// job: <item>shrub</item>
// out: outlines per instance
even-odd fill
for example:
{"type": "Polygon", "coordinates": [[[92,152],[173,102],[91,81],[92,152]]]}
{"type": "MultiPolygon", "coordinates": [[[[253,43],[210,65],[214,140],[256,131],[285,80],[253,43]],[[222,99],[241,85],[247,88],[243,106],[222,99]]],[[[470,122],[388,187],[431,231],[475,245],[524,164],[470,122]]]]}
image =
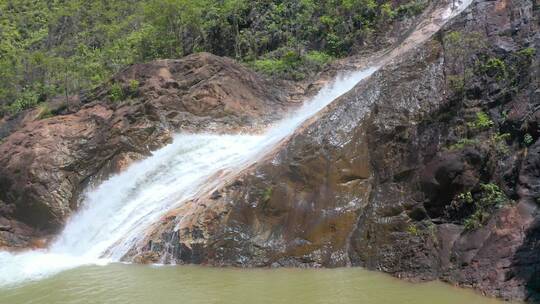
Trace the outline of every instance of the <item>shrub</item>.
{"type": "Polygon", "coordinates": [[[333,60],[332,56],[326,53],[318,51],[310,51],[305,55],[306,60],[310,62],[318,65],[321,67],[333,60]]]}
{"type": "Polygon", "coordinates": [[[532,136],[528,133],[524,135],[524,137],[523,142],[525,146],[530,146],[533,142],[534,140],[532,136]]]}
{"type": "Polygon", "coordinates": [[[33,107],[38,104],[39,100],[39,96],[38,95],[35,91],[26,89],[22,92],[16,100],[7,107],[8,111],[12,114],[15,114],[20,112],[26,109],[33,107]]]}
{"type": "Polygon", "coordinates": [[[527,47],[529,48],[525,48],[517,52],[518,55],[529,59],[533,58],[536,52],[536,49],[532,47],[527,47]]]}
{"type": "Polygon", "coordinates": [[[461,194],[457,197],[474,204],[476,211],[464,221],[465,230],[473,230],[483,226],[490,216],[490,211],[496,208],[500,208],[509,202],[509,200],[504,193],[496,184],[489,183],[487,184],[480,184],[480,191],[475,195],[475,199],[472,195],[465,194],[461,194]]]}
{"type": "Polygon", "coordinates": [[[476,113],[476,119],[472,122],[470,122],[467,124],[471,129],[482,130],[488,129],[493,126],[493,122],[485,112],[481,111],[476,113]]]}
{"type": "Polygon", "coordinates": [[[468,192],[459,194],[457,198],[468,204],[473,204],[474,202],[474,198],[473,200],[472,194],[469,190],[468,192]]]}
{"type": "Polygon", "coordinates": [[[496,207],[500,207],[505,204],[509,200],[506,196],[502,191],[497,185],[492,183],[486,184],[480,184],[481,192],[481,197],[479,200],[479,205],[482,207],[490,207],[494,206],[496,207]]]}
{"type": "Polygon", "coordinates": [[[487,62],[483,67],[484,72],[490,77],[494,77],[498,80],[502,80],[506,78],[507,76],[507,68],[505,62],[497,58],[490,58],[487,62]]]}
{"type": "Polygon", "coordinates": [[[410,224],[407,228],[407,233],[411,234],[409,235],[417,236],[419,235],[419,231],[418,227],[414,224],[410,224]]]}
{"type": "Polygon", "coordinates": [[[316,51],[311,51],[302,56],[301,56],[296,52],[291,50],[287,50],[280,55],[275,54],[276,58],[268,58],[256,60],[249,64],[257,71],[269,76],[286,78],[287,79],[300,80],[305,78],[308,73],[321,70],[325,65],[333,60],[332,56],[324,52],[316,51]]]}
{"type": "Polygon", "coordinates": [[[138,80],[132,79],[129,83],[130,93],[135,93],[138,89],[140,85],[140,82],[138,80]]]}
{"type": "Polygon", "coordinates": [[[109,96],[111,100],[111,101],[116,102],[123,100],[125,97],[124,92],[122,86],[118,83],[114,83],[111,87],[109,92],[109,96]]]}
{"type": "Polygon", "coordinates": [[[481,210],[477,210],[477,211],[464,221],[464,226],[465,230],[469,231],[477,229],[483,226],[483,225],[486,220],[490,216],[481,210]]]}
{"type": "Polygon", "coordinates": [[[258,71],[270,76],[276,76],[280,73],[285,71],[286,70],[286,66],[284,61],[279,59],[259,59],[261,60],[257,60],[252,63],[253,68],[258,71]]]}
{"type": "Polygon", "coordinates": [[[392,7],[391,3],[384,3],[384,4],[380,6],[380,8],[382,15],[386,18],[390,20],[394,19],[398,14],[398,12],[393,10],[392,7]]]}

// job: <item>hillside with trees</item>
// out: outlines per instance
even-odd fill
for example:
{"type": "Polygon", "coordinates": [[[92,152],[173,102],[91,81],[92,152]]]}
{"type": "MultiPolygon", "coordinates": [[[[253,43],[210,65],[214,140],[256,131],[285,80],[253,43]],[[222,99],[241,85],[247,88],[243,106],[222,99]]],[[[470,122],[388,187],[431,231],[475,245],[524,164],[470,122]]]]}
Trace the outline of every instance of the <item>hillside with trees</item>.
{"type": "Polygon", "coordinates": [[[380,1],[370,0],[329,0],[321,1],[305,0],[257,1],[239,0],[111,0],[74,1],[60,0],[0,0],[0,115],[13,114],[36,105],[55,96],[70,96],[99,85],[123,68],[132,64],[164,58],[179,58],[197,52],[206,51],[216,55],[234,58],[267,75],[292,80],[301,80],[334,59],[377,46],[375,35],[393,21],[421,13],[428,3],[423,0],[380,1]]]}

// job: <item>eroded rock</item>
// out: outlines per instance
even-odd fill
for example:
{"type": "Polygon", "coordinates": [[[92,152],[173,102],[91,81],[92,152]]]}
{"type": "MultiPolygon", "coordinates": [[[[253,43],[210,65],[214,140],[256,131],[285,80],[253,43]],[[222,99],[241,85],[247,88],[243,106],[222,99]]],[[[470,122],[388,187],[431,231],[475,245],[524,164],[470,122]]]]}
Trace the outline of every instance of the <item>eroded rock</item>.
{"type": "Polygon", "coordinates": [[[0,200],[4,201],[0,210],[0,218],[21,222],[12,227],[22,227],[14,238],[3,228],[0,247],[8,247],[29,245],[31,237],[58,231],[72,211],[77,209],[81,192],[89,187],[126,167],[133,161],[149,155],[154,150],[170,142],[172,133],[181,130],[223,132],[233,132],[243,128],[256,129],[279,116],[288,105],[285,93],[256,74],[231,60],[205,53],[201,53],[178,60],[165,60],[135,65],[118,74],[111,82],[87,94],[80,99],[71,99],[69,106],[59,115],[40,120],[34,109],[24,113],[17,118],[4,119],[0,127],[3,138],[0,147],[0,200]]]}

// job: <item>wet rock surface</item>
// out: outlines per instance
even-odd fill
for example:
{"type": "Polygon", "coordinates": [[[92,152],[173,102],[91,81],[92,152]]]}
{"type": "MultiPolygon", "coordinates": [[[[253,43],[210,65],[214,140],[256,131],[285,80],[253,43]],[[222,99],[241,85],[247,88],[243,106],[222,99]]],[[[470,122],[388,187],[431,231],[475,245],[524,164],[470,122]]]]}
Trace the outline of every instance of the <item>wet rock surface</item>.
{"type": "Polygon", "coordinates": [[[365,266],[415,280],[441,279],[458,285],[476,288],[487,294],[509,299],[539,301],[539,213],[540,147],[538,130],[540,113],[538,52],[540,45],[538,10],[531,1],[510,0],[487,1],[479,0],[433,38],[389,64],[337,100],[315,119],[309,122],[271,154],[213,193],[190,202],[171,212],[156,224],[143,247],[134,249],[127,257],[139,262],[169,262],[243,266],[285,266],[306,267],[365,266]],[[481,42],[478,48],[457,54],[450,44],[458,36],[457,43],[470,39],[481,42]]]}
{"type": "Polygon", "coordinates": [[[256,129],[279,117],[288,105],[286,93],[232,60],[205,53],[201,53],[178,60],[166,60],[134,65],[121,72],[108,83],[79,97],[71,97],[67,103],[62,99],[50,101],[49,106],[58,115],[48,118],[41,117],[37,110],[27,111],[17,116],[3,119],[0,126],[0,247],[30,247],[33,239],[58,231],[72,211],[78,208],[81,191],[86,188],[123,169],[133,161],[147,156],[154,150],[170,142],[173,132],[188,131],[235,132],[243,128],[256,129]]]}

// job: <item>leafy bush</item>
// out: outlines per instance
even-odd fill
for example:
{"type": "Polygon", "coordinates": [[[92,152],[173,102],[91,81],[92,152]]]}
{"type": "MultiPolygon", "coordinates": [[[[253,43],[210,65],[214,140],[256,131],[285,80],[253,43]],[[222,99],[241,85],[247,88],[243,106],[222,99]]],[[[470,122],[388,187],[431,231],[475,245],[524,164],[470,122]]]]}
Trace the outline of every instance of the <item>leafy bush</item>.
{"type": "Polygon", "coordinates": [[[464,226],[466,230],[473,230],[483,226],[490,216],[491,211],[496,208],[500,208],[509,202],[509,200],[504,193],[496,184],[490,183],[486,184],[480,184],[480,191],[473,196],[473,195],[464,194],[460,199],[465,199],[468,204],[473,203],[476,211],[464,221],[464,226]]]}
{"type": "Polygon", "coordinates": [[[478,210],[475,212],[469,217],[464,221],[464,226],[465,230],[469,231],[477,229],[481,227],[482,227],[485,222],[489,217],[489,214],[488,214],[482,210],[478,210]]]}
{"type": "Polygon", "coordinates": [[[23,91],[17,99],[7,107],[8,111],[12,114],[15,114],[29,108],[33,107],[39,103],[39,98],[38,94],[34,91],[28,89],[23,91]]]}
{"type": "Polygon", "coordinates": [[[256,70],[269,76],[278,77],[287,79],[300,80],[304,79],[308,73],[319,71],[328,63],[333,60],[333,57],[321,51],[311,51],[302,56],[298,55],[296,52],[288,50],[281,54],[280,57],[255,60],[250,65],[256,70]]]}
{"type": "Polygon", "coordinates": [[[287,65],[286,64],[283,60],[279,59],[259,59],[261,60],[257,60],[252,63],[252,67],[256,70],[270,76],[277,76],[287,71],[288,69],[287,65]]]}
{"type": "Polygon", "coordinates": [[[418,236],[420,234],[419,231],[418,227],[414,224],[410,224],[407,228],[407,233],[411,234],[409,235],[418,236]]]}
{"type": "Polygon", "coordinates": [[[505,62],[497,58],[490,58],[487,62],[483,67],[484,72],[491,77],[495,77],[498,80],[502,80],[506,78],[507,76],[507,68],[505,62]]]}
{"type": "Polygon", "coordinates": [[[457,198],[468,204],[473,204],[474,202],[474,198],[473,200],[472,194],[469,190],[468,192],[459,194],[457,198]]]}
{"type": "Polygon", "coordinates": [[[534,140],[532,136],[528,133],[524,135],[524,137],[523,142],[525,146],[530,146],[533,142],[534,140]]]}
{"type": "Polygon", "coordinates": [[[519,51],[518,50],[518,55],[529,59],[533,58],[536,53],[536,49],[532,47],[527,47],[529,48],[525,48],[519,51]]]}
{"type": "Polygon", "coordinates": [[[469,122],[467,125],[472,129],[479,130],[483,130],[488,129],[492,127],[494,123],[486,113],[482,111],[480,111],[476,113],[476,118],[473,122],[469,122]]]}
{"type": "Polygon", "coordinates": [[[391,20],[395,18],[398,14],[398,12],[392,9],[392,7],[391,3],[384,3],[380,8],[382,15],[386,18],[391,20]]]}
{"type": "Polygon", "coordinates": [[[129,83],[130,93],[135,93],[138,89],[140,85],[140,82],[138,80],[132,79],[129,83]]]}
{"type": "Polygon", "coordinates": [[[333,57],[323,52],[319,51],[311,51],[306,54],[305,59],[310,62],[315,64],[320,67],[324,66],[325,65],[334,59],[333,57]]]}
{"type": "Polygon", "coordinates": [[[485,207],[492,207],[490,206],[500,207],[505,204],[509,200],[506,196],[502,191],[497,185],[492,183],[486,184],[480,184],[481,192],[481,196],[478,202],[480,206],[485,207]]]}
{"type": "Polygon", "coordinates": [[[110,101],[116,102],[124,100],[125,96],[122,86],[118,83],[114,83],[113,85],[112,83],[109,93],[109,98],[112,100],[110,101]]]}

